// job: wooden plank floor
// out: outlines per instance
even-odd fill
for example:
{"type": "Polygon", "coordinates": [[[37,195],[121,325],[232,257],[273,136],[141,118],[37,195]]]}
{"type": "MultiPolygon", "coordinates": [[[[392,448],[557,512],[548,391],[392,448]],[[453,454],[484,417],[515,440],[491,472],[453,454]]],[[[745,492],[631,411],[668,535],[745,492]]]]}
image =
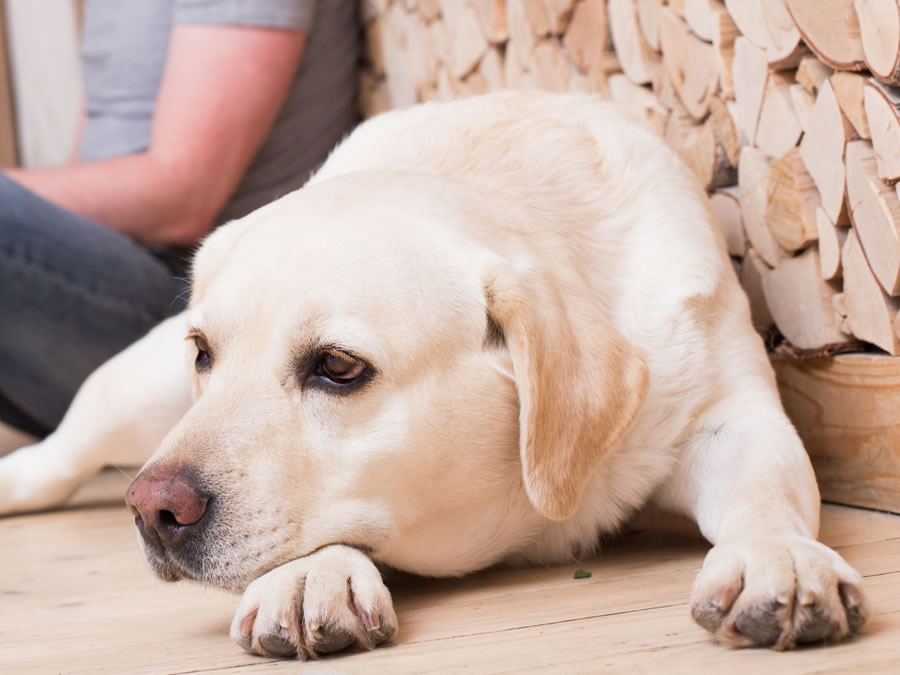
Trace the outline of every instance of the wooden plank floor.
{"type": "Polygon", "coordinates": [[[873,614],[861,637],[847,643],[780,654],[766,650],[730,651],[712,642],[689,618],[686,604],[690,585],[708,547],[694,535],[643,530],[612,544],[601,557],[577,565],[594,573],[591,579],[573,580],[574,567],[491,571],[460,580],[397,579],[391,584],[402,632],[393,647],[306,663],[272,661],[246,655],[226,637],[237,596],[190,584],[165,584],[154,579],[139,556],[130,515],[120,503],[0,520],[0,673],[179,673],[220,672],[405,673],[438,672],[685,673],[836,672],[855,673],[900,672],[900,517],[830,505],[823,509],[823,537],[865,575],[873,614]]]}

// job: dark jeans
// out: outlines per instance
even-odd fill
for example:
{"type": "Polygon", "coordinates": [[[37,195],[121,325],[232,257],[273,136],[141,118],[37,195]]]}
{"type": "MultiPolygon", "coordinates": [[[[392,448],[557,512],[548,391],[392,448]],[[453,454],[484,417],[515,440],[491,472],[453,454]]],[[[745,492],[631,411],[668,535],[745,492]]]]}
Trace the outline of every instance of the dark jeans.
{"type": "Polygon", "coordinates": [[[124,235],[51,204],[0,174],[0,421],[42,437],[57,426],[81,383],[96,367],[140,337],[161,320],[183,309],[188,285],[158,256],[124,235]]]}

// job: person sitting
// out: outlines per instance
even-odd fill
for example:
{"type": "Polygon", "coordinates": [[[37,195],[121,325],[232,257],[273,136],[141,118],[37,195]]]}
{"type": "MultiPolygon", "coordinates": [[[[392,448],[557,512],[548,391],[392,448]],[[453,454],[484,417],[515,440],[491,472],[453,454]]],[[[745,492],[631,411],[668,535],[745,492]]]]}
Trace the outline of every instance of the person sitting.
{"type": "Polygon", "coordinates": [[[76,155],[65,167],[0,170],[0,422],[38,437],[56,428],[77,389],[93,369],[184,306],[189,284],[185,279],[191,248],[217,225],[242,216],[301,185],[356,122],[357,66],[360,39],[357,0],[85,0],[81,55],[85,94],[84,112],[76,155]]]}

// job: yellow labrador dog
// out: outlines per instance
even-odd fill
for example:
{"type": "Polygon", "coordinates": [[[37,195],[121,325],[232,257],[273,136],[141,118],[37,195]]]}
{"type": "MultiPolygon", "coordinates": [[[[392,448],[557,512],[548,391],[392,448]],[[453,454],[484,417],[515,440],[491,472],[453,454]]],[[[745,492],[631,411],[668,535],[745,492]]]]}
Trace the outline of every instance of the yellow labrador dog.
{"type": "Polygon", "coordinates": [[[258,654],[309,656],[386,642],[398,628],[390,597],[375,563],[422,575],[460,575],[495,564],[554,564],[593,552],[601,532],[612,531],[646,503],[691,516],[713,545],[692,590],[692,617],[727,645],[777,647],[841,638],[859,629],[867,617],[858,574],[838,554],[816,541],[820,498],[808,457],[780,405],[772,372],[704,196],[680,161],[660,140],[608,104],[584,95],[504,93],[383,114],[357,128],[305,187],[212,234],[196,256],[191,307],[101,368],[87,381],[57,434],[0,462],[0,510],[8,512],[55,503],[102,463],[140,463],[161,443],[127,493],[147,560],[164,580],[193,579],[244,592],[231,629],[240,646],[258,654]],[[190,364],[180,362],[186,336],[190,364]]]}

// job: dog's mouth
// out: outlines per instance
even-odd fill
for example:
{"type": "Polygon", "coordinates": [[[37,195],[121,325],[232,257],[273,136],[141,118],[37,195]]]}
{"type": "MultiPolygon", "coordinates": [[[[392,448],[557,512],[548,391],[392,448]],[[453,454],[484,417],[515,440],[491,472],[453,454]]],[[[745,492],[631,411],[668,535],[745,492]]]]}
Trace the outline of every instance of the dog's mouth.
{"type": "Polygon", "coordinates": [[[175,582],[184,579],[196,579],[196,577],[182,564],[168,552],[165,548],[142,539],[142,546],[145,558],[154,573],[162,580],[168,582],[175,582]]]}

